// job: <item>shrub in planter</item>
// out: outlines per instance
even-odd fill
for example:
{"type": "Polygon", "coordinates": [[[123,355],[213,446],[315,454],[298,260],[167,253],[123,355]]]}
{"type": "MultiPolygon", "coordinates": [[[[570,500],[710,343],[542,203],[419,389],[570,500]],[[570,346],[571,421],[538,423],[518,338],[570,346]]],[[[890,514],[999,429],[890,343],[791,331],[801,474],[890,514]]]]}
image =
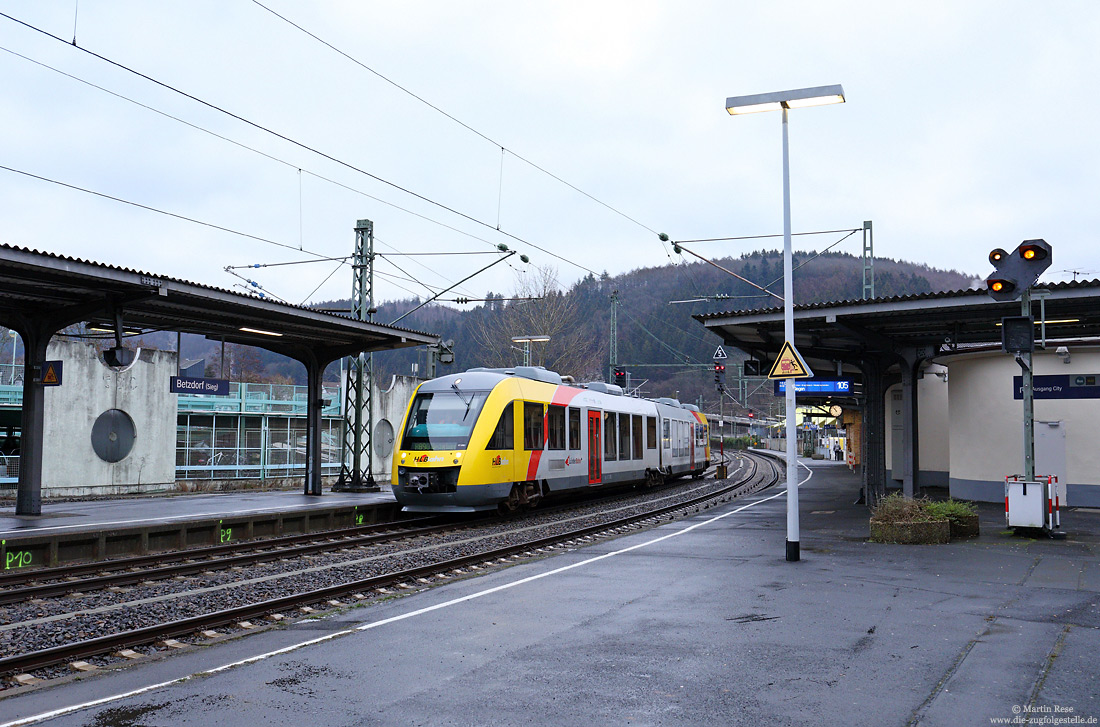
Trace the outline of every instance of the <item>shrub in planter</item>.
{"type": "Polygon", "coordinates": [[[893,494],[881,499],[873,510],[870,522],[871,538],[872,542],[910,544],[930,544],[947,543],[950,539],[950,527],[948,519],[928,512],[927,501],[906,498],[899,494],[893,494]]]}
{"type": "Polygon", "coordinates": [[[870,522],[871,541],[882,543],[911,544],[939,544],[948,543],[950,539],[950,524],[946,519],[938,520],[914,521],[906,522],[879,520],[872,518],[870,522]]]}
{"type": "Polygon", "coordinates": [[[927,511],[935,517],[945,518],[949,521],[951,537],[975,537],[979,535],[979,520],[976,509],[971,503],[949,499],[947,501],[929,502],[926,506],[927,511]]]}

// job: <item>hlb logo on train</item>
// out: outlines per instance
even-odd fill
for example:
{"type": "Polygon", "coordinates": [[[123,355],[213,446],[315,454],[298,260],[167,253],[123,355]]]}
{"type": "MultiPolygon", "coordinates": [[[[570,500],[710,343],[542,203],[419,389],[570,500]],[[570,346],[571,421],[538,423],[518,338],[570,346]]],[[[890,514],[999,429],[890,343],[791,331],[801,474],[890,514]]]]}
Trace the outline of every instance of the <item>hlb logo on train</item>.
{"type": "Polygon", "coordinates": [[[419,455],[413,459],[416,463],[438,462],[442,462],[444,457],[440,456],[419,455]]]}
{"type": "Polygon", "coordinates": [[[491,462],[492,466],[500,466],[509,464],[509,460],[503,458],[499,455],[495,456],[491,462]]]}

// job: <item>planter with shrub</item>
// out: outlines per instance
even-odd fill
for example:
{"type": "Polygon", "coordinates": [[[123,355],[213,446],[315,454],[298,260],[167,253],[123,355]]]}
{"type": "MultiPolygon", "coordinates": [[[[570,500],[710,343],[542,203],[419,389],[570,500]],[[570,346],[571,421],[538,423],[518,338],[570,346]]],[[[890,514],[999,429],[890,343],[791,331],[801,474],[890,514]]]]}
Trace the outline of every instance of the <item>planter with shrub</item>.
{"type": "Polygon", "coordinates": [[[952,499],[944,501],[927,502],[926,509],[936,517],[946,518],[949,522],[951,538],[964,538],[975,537],[979,535],[979,519],[975,507],[970,503],[952,499]]]}
{"type": "Polygon", "coordinates": [[[949,542],[951,531],[948,518],[929,511],[927,501],[908,498],[896,493],[880,499],[872,512],[870,523],[871,540],[875,542],[905,544],[940,544],[949,542]]]}

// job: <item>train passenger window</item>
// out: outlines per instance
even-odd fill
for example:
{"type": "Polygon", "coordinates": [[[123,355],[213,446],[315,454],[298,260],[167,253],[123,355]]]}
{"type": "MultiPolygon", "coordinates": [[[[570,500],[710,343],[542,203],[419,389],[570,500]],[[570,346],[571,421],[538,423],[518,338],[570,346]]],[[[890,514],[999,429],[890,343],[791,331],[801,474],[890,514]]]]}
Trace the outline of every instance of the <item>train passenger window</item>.
{"type": "Polygon", "coordinates": [[[514,407],[512,402],[509,402],[504,409],[486,448],[490,450],[509,450],[513,449],[514,441],[513,411],[514,407]]]}
{"type": "Polygon", "coordinates": [[[604,458],[608,461],[616,459],[616,446],[617,440],[616,431],[617,417],[616,413],[604,412],[604,458]]]}
{"type": "Polygon", "coordinates": [[[552,450],[564,450],[566,447],[566,421],[565,408],[561,406],[552,405],[547,407],[547,449],[552,450]]]}
{"type": "Polygon", "coordinates": [[[624,460],[629,460],[631,456],[631,415],[622,413],[619,417],[619,459],[624,460]]]}
{"type": "Polygon", "coordinates": [[[573,408],[568,409],[568,431],[569,435],[568,446],[570,450],[582,450],[581,433],[581,409],[573,408]]]}
{"type": "Polygon", "coordinates": [[[529,450],[542,450],[544,442],[544,416],[543,405],[540,403],[524,402],[524,449],[529,450]]]}
{"type": "Polygon", "coordinates": [[[632,422],[633,448],[633,459],[641,460],[643,456],[642,423],[642,417],[639,415],[632,415],[632,422]]]}
{"type": "Polygon", "coordinates": [[[647,434],[646,443],[647,449],[656,449],[657,445],[657,424],[656,417],[647,417],[646,420],[647,434]]]}
{"type": "Polygon", "coordinates": [[[663,421],[662,434],[662,449],[668,449],[671,443],[670,428],[670,421],[666,419],[663,421]]]}

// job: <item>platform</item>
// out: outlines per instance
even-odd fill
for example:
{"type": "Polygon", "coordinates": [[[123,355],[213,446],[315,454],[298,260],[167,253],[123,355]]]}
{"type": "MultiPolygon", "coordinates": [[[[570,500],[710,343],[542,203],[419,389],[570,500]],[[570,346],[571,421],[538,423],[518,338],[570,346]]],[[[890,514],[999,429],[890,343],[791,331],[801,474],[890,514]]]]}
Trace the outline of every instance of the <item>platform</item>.
{"type": "Polygon", "coordinates": [[[141,725],[294,724],[548,725],[597,724],[667,726],[789,724],[989,725],[1021,715],[1100,718],[1095,658],[1100,645],[1100,514],[1070,510],[1062,518],[1070,537],[1060,542],[1005,535],[1001,508],[982,505],[982,536],[935,547],[869,544],[867,509],[853,505],[859,481],[842,466],[808,461],[813,474],[801,487],[802,561],[785,562],[785,499],[779,487],[655,528],[336,614],[17,695],[0,702],[6,721],[108,700],[53,719],[51,725],[113,724],[140,718],[141,725]]]}
{"type": "Polygon", "coordinates": [[[320,497],[289,491],[237,492],[169,495],[69,502],[44,503],[40,516],[15,516],[13,504],[0,508],[0,568],[15,566],[34,567],[203,546],[229,541],[344,527],[393,519],[400,509],[387,487],[380,493],[326,493],[320,497]],[[19,553],[17,560],[9,562],[8,553],[19,553]]]}

